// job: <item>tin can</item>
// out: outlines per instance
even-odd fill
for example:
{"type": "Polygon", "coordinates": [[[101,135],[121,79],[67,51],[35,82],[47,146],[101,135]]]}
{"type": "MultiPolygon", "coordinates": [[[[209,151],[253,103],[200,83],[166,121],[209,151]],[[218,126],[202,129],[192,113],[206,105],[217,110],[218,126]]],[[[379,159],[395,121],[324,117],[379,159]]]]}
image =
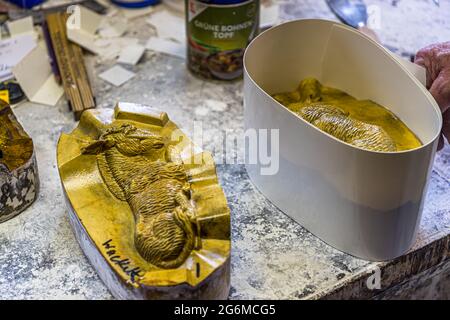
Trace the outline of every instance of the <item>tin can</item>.
{"type": "Polygon", "coordinates": [[[187,54],[187,66],[195,74],[207,79],[231,80],[242,77],[243,72],[243,55],[246,47],[257,34],[259,30],[259,0],[185,0],[186,6],[187,54]]]}

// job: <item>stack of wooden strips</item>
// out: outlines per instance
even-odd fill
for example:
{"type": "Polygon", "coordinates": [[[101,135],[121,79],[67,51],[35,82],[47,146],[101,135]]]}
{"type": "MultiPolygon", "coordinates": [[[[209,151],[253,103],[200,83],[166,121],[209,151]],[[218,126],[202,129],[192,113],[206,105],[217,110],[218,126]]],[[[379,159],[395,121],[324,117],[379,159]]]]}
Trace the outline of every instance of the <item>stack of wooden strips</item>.
{"type": "Polygon", "coordinates": [[[95,99],[89,81],[84,63],[83,54],[81,47],[74,43],[69,41],[67,37],[66,24],[68,15],[63,12],[58,12],[47,15],[46,20],[49,34],[53,51],[56,58],[57,66],[69,105],[75,116],[75,119],[78,120],[85,109],[95,108],[95,99]]]}

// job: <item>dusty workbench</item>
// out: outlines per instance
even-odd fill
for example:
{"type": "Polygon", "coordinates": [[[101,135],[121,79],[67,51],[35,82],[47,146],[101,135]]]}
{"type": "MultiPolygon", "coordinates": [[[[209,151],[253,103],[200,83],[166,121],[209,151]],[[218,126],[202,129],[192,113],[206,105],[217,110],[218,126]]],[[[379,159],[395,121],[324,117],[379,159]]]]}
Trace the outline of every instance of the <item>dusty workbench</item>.
{"type": "MultiPolygon", "coordinates": [[[[232,249],[231,299],[363,298],[450,298],[450,148],[447,144],[445,150],[438,155],[433,169],[418,238],[410,252],[399,259],[383,263],[374,263],[354,258],[330,247],[282,213],[259,193],[249,180],[243,165],[218,165],[218,174],[228,199],[232,215],[232,249]],[[369,290],[365,280],[379,269],[381,273],[381,290],[369,290]]],[[[81,251],[70,228],[57,170],[55,148],[60,133],[72,130],[76,124],[62,99],[55,108],[26,102],[15,108],[15,113],[34,140],[40,172],[41,186],[39,197],[33,206],[17,217],[0,225],[0,299],[111,299],[111,296],[81,251]]],[[[202,81],[189,74],[182,60],[158,54],[147,53],[143,61],[132,69],[138,75],[117,90],[101,80],[95,75],[107,68],[107,64],[98,63],[88,56],[98,108],[111,108],[117,100],[147,104],[168,112],[171,118],[189,133],[194,121],[202,122],[205,139],[204,148],[211,151],[223,141],[218,141],[217,129],[242,130],[243,115],[242,98],[242,82],[224,83],[202,81]]],[[[399,48],[399,52],[412,52],[432,42],[450,40],[450,20],[445,18],[445,12],[450,12],[450,1],[441,1],[441,8],[434,7],[433,1],[398,1],[397,7],[392,7],[390,1],[370,1],[380,5],[382,16],[382,28],[378,32],[385,43],[399,48]]],[[[282,19],[317,17],[335,19],[323,1],[297,1],[285,1],[281,7],[280,15],[282,19]]]]}

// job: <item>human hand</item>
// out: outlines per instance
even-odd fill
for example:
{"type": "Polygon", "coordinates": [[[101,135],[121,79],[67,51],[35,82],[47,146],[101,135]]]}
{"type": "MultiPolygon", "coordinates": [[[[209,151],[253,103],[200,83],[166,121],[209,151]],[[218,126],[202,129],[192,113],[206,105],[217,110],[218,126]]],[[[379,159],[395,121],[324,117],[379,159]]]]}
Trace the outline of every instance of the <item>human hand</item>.
{"type": "Polygon", "coordinates": [[[443,128],[439,143],[438,149],[441,150],[444,146],[444,137],[450,142],[450,42],[446,42],[444,43],[434,44],[420,50],[417,54],[415,59],[415,63],[426,68],[427,72],[427,88],[433,96],[441,109],[443,116],[443,128]]]}

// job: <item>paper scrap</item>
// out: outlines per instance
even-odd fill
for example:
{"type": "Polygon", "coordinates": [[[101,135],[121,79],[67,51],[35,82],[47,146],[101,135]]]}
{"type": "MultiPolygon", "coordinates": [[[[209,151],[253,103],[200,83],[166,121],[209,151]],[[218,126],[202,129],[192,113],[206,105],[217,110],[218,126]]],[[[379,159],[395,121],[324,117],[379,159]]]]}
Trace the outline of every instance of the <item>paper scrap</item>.
{"type": "Polygon", "coordinates": [[[20,85],[22,89],[30,101],[47,105],[54,106],[64,93],[63,88],[57,84],[52,71],[47,54],[46,49],[40,46],[36,46],[33,50],[22,59],[13,69],[13,73],[20,85]]]}
{"type": "Polygon", "coordinates": [[[116,59],[120,54],[123,49],[128,46],[137,45],[139,40],[135,38],[124,37],[108,38],[102,38],[97,36],[82,32],[73,32],[69,29],[67,34],[69,39],[89,51],[95,54],[100,56],[102,60],[116,59]]]}
{"type": "Polygon", "coordinates": [[[103,17],[95,12],[83,6],[75,6],[73,12],[68,18],[66,23],[67,29],[76,30],[83,30],[83,31],[91,34],[95,34],[101,23],[102,23],[103,17]]]}
{"type": "Polygon", "coordinates": [[[69,29],[68,27],[67,32],[67,38],[71,41],[77,44],[87,50],[93,53],[98,54],[98,49],[95,44],[97,38],[95,34],[91,34],[80,29],[69,29]]]}
{"type": "Polygon", "coordinates": [[[170,40],[163,39],[155,37],[151,37],[147,42],[146,47],[146,49],[155,51],[168,54],[177,57],[185,59],[186,57],[186,46],[185,44],[181,44],[170,40]]]}
{"type": "Polygon", "coordinates": [[[37,37],[34,28],[33,24],[33,20],[31,16],[29,16],[24,18],[13,21],[7,21],[6,23],[11,37],[15,37],[20,35],[29,34],[33,35],[33,37],[37,37]]]}
{"type": "Polygon", "coordinates": [[[133,65],[137,64],[138,62],[141,58],[145,51],[145,47],[141,45],[131,45],[133,46],[128,46],[123,48],[118,59],[118,62],[121,63],[133,65]]]}
{"type": "Polygon", "coordinates": [[[272,4],[274,5],[264,6],[266,5],[261,5],[260,19],[260,28],[263,29],[269,28],[277,24],[279,20],[279,5],[277,4],[272,4]]]}
{"type": "Polygon", "coordinates": [[[104,80],[114,85],[115,86],[120,86],[135,76],[135,73],[129,71],[118,65],[116,65],[111,68],[100,74],[99,77],[104,80]]]}
{"type": "Polygon", "coordinates": [[[81,19],[85,23],[81,23],[81,28],[73,28],[75,21],[68,22],[67,27],[67,36],[69,40],[76,43],[85,49],[99,56],[101,60],[110,60],[118,58],[124,47],[138,44],[138,40],[133,38],[121,37],[127,31],[127,22],[125,18],[118,16],[105,18],[88,9],[83,9],[80,11],[81,19]]]}
{"type": "Polygon", "coordinates": [[[127,30],[127,21],[125,18],[119,17],[113,17],[106,20],[107,19],[105,19],[103,24],[100,26],[99,30],[99,34],[101,37],[108,38],[119,37],[123,35],[127,30]]]}
{"type": "Polygon", "coordinates": [[[4,81],[13,78],[12,68],[18,63],[36,46],[36,42],[33,36],[29,34],[18,36],[0,41],[0,81],[4,81]]]}
{"type": "Polygon", "coordinates": [[[155,27],[158,35],[158,37],[166,39],[173,39],[181,43],[185,43],[186,39],[185,32],[185,20],[182,18],[172,13],[167,10],[162,10],[152,13],[146,21],[155,27]]]}
{"type": "Polygon", "coordinates": [[[95,44],[96,38],[97,40],[96,33],[102,22],[103,17],[93,11],[86,8],[82,6],[76,6],[74,11],[69,17],[66,24],[67,28],[67,35],[68,39],[76,43],[87,50],[94,53],[98,54],[95,44]]]}
{"type": "Polygon", "coordinates": [[[139,40],[135,38],[121,37],[117,38],[100,38],[95,41],[95,45],[96,53],[99,55],[100,59],[106,61],[115,59],[119,57],[124,48],[132,46],[136,46],[139,44],[139,40]]]}

